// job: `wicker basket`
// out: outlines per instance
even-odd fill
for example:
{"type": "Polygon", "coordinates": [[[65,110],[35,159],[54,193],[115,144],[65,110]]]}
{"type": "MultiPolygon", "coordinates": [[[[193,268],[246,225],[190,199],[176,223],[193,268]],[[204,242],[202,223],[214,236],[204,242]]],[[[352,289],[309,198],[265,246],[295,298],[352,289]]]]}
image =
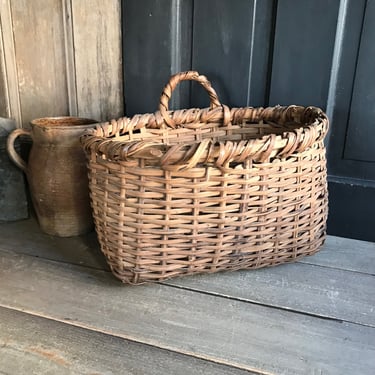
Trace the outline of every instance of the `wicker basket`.
{"type": "Polygon", "coordinates": [[[322,110],[314,107],[231,108],[221,105],[207,78],[194,71],[173,75],[162,93],[159,112],[114,120],[87,132],[81,139],[89,159],[90,190],[94,219],[101,248],[115,276],[124,282],[134,284],[160,281],[176,276],[279,265],[317,252],[325,240],[327,212],[327,192],[325,148],[323,142],[328,126],[328,119],[322,110]],[[210,98],[210,108],[168,111],[168,102],[176,85],[183,80],[196,80],[206,89],[210,98]]]}

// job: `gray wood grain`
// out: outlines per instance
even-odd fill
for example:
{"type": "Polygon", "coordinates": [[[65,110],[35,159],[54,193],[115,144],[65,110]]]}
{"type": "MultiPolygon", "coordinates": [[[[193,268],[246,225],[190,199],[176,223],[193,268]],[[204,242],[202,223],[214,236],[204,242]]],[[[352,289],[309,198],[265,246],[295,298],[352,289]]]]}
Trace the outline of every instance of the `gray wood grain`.
{"type": "Polygon", "coordinates": [[[362,241],[332,236],[328,236],[325,244],[323,250],[312,256],[301,259],[300,262],[304,263],[320,265],[335,268],[366,273],[371,275],[375,275],[375,243],[373,242],[362,241]]]}
{"type": "Polygon", "coordinates": [[[123,93],[121,31],[121,4],[120,0],[105,2],[98,0],[90,0],[83,3],[72,1],[73,30],[74,46],[74,54],[76,73],[76,84],[79,116],[105,121],[123,116],[123,93]]]}
{"type": "MultiPolygon", "coordinates": [[[[76,264],[80,264],[101,269],[109,269],[102,254],[94,232],[84,236],[68,238],[59,238],[43,234],[33,216],[29,220],[25,220],[12,223],[0,224],[0,249],[12,251],[22,254],[26,254],[43,257],[43,258],[76,264]]],[[[298,262],[302,263],[319,265],[334,268],[359,272],[375,275],[375,243],[331,236],[327,236],[326,242],[322,250],[313,256],[303,258],[298,262]]]]}
{"type": "MultiPolygon", "coordinates": [[[[375,262],[374,243],[333,237],[329,236],[323,250],[314,256],[305,258],[298,263],[267,269],[199,276],[172,280],[168,284],[230,297],[311,314],[373,326],[375,325],[375,279],[372,275],[375,262]],[[350,269],[360,272],[359,274],[331,268],[340,266],[345,269],[350,269]],[[310,264],[324,265],[324,267],[318,267],[310,264]],[[360,273],[367,271],[370,275],[360,273]]],[[[104,257],[101,253],[94,233],[82,237],[60,238],[49,236],[41,232],[34,219],[0,225],[0,249],[19,253],[32,255],[68,263],[85,265],[93,268],[109,270],[104,257]]]]}
{"type": "Polygon", "coordinates": [[[1,20],[0,35],[2,47],[0,65],[2,65],[4,83],[4,90],[3,95],[5,96],[3,99],[6,106],[4,114],[4,117],[13,117],[16,121],[17,127],[20,127],[22,123],[21,108],[20,97],[18,87],[19,84],[16,64],[15,43],[13,25],[13,16],[11,6],[11,0],[4,0],[0,2],[0,10],[1,20]]]}
{"type": "Polygon", "coordinates": [[[7,374],[33,374],[37,375],[50,374],[156,374],[170,374],[231,374],[242,375],[249,374],[249,372],[221,365],[130,341],[58,322],[6,309],[0,307],[0,371],[7,374]]]}
{"type": "Polygon", "coordinates": [[[26,254],[62,262],[85,265],[91,267],[110,270],[101,251],[94,232],[79,237],[61,238],[48,235],[42,232],[34,217],[29,219],[10,223],[0,224],[0,249],[3,250],[16,252],[22,254],[26,254]]]}
{"type": "Polygon", "coordinates": [[[17,66],[18,84],[23,124],[26,125],[31,120],[39,117],[68,115],[67,85],[66,80],[64,38],[62,12],[62,5],[61,0],[52,0],[47,3],[42,1],[32,2],[23,1],[10,1],[11,9],[16,61],[17,66]]]}
{"type": "Polygon", "coordinates": [[[0,114],[15,118],[18,127],[27,126],[30,120],[40,117],[68,115],[78,115],[84,117],[92,117],[98,120],[107,120],[123,115],[123,94],[121,28],[121,0],[106,2],[95,0],[77,2],[70,0],[61,0],[39,1],[34,4],[24,0],[15,1],[5,0],[0,2],[1,25],[0,32],[0,74],[0,101],[0,114]]]}
{"type": "Polygon", "coordinates": [[[7,85],[5,67],[5,59],[3,41],[3,32],[1,27],[0,36],[0,117],[8,117],[9,115],[8,92],[8,90],[6,86],[7,85]]]}
{"type": "Polygon", "coordinates": [[[175,279],[171,280],[168,284],[208,293],[282,308],[310,314],[367,325],[375,327],[375,277],[370,275],[298,263],[271,268],[249,271],[232,272],[175,279]]]}
{"type": "Polygon", "coordinates": [[[65,57],[66,70],[67,82],[68,103],[69,107],[69,114],[72,116],[78,116],[78,100],[77,95],[76,74],[77,76],[76,68],[74,42],[74,24],[72,14],[72,0],[62,0],[62,7],[63,25],[64,35],[65,57]]]}
{"type": "Polygon", "coordinates": [[[351,374],[355,373],[373,374],[375,370],[375,329],[344,322],[331,321],[266,307],[161,285],[149,285],[134,287],[120,285],[109,273],[93,269],[48,261],[28,256],[22,256],[2,252],[0,256],[0,305],[61,321],[178,352],[212,360],[216,362],[234,365],[240,368],[280,374],[351,374]]]}

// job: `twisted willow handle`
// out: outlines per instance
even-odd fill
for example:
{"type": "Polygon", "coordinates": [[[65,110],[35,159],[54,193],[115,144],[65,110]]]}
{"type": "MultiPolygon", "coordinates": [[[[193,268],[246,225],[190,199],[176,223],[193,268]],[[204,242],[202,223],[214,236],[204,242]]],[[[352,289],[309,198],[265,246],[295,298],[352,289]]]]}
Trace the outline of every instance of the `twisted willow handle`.
{"type": "Polygon", "coordinates": [[[173,75],[167,84],[164,88],[160,98],[159,110],[163,119],[170,127],[175,128],[177,123],[173,120],[168,113],[169,109],[169,101],[171,97],[172,93],[180,82],[188,80],[195,81],[199,83],[204,87],[208,94],[210,99],[210,108],[220,107],[221,105],[216,92],[212,87],[210,81],[204,76],[195,71],[188,71],[173,75]]]}

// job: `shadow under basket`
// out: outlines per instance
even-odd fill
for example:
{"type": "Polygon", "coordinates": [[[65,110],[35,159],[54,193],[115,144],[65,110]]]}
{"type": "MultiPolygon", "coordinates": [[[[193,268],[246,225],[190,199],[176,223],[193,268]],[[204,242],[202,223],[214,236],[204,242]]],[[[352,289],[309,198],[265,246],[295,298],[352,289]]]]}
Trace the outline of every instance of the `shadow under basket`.
{"type": "Polygon", "coordinates": [[[185,72],[173,75],[161,94],[159,112],[112,120],[86,132],[81,140],[89,160],[89,183],[94,220],[101,248],[114,275],[126,283],[135,284],[160,281],[177,276],[271,266],[289,262],[318,251],[325,241],[328,204],[325,149],[323,141],[328,129],[328,119],[321,109],[313,107],[229,108],[220,104],[215,92],[207,78],[195,72],[185,72]],[[175,87],[182,80],[198,81],[206,90],[210,98],[210,108],[168,111],[168,102],[175,87]]]}

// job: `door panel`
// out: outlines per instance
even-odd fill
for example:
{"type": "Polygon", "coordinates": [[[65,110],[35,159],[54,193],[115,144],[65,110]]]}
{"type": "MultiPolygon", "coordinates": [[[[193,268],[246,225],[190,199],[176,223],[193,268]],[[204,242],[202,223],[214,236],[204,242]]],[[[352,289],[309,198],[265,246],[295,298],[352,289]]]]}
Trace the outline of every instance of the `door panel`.
{"type": "MultiPolygon", "coordinates": [[[[345,146],[344,158],[367,162],[375,162],[375,149],[374,145],[375,135],[375,26],[375,1],[370,1],[367,6],[363,26],[354,85],[348,125],[348,129],[345,146]]],[[[371,177],[375,178],[375,175],[371,177]]]]}
{"type": "MultiPolygon", "coordinates": [[[[212,82],[219,95],[221,102],[230,106],[263,105],[266,93],[267,69],[269,50],[268,43],[271,31],[272,1],[266,1],[261,2],[244,0],[231,1],[222,0],[195,1],[194,14],[192,56],[192,68],[207,75],[212,82]],[[253,83],[257,77],[257,84],[253,83]]],[[[193,84],[192,89],[191,106],[196,107],[204,107],[208,105],[207,95],[197,86],[193,84]]]]}
{"type": "MultiPolygon", "coordinates": [[[[126,111],[128,115],[139,113],[155,112],[158,108],[159,98],[163,87],[172,73],[190,69],[191,63],[191,45],[192,1],[142,0],[142,4],[137,0],[128,0],[123,3],[123,17],[124,83],[125,101],[126,111]]],[[[190,94],[186,88],[183,93],[180,87],[174,94],[173,106],[185,107],[189,105],[189,98],[190,94]]]]}
{"type": "Polygon", "coordinates": [[[340,0],[332,0],[299,1],[291,0],[282,0],[278,2],[276,25],[274,33],[275,39],[273,54],[270,97],[269,101],[270,105],[283,104],[314,105],[326,109],[330,72],[332,64],[333,50],[335,39],[337,20],[340,0]]]}
{"type": "MultiPolygon", "coordinates": [[[[128,115],[156,111],[161,90],[171,74],[192,68],[208,76],[219,95],[221,102],[230,106],[264,106],[280,104],[316,105],[326,110],[331,122],[330,131],[327,137],[330,211],[327,231],[332,234],[375,241],[373,212],[375,207],[375,75],[374,67],[375,55],[375,0],[235,0],[144,0],[141,7],[138,0],[127,0],[123,4],[125,99],[128,115]]],[[[184,83],[173,93],[172,108],[206,107],[209,99],[200,86],[184,83]]]]}

